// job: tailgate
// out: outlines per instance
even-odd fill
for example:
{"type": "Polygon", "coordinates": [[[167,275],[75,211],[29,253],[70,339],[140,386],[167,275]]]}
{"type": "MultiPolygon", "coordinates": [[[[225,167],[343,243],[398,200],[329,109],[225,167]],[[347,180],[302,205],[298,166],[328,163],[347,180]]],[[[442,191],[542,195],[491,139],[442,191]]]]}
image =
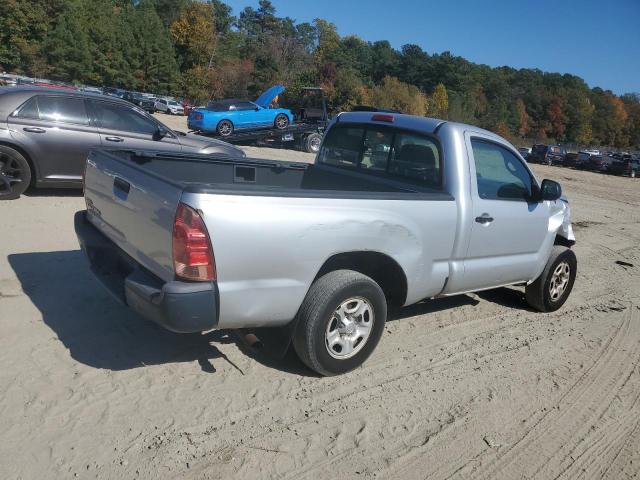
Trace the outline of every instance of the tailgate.
{"type": "Polygon", "coordinates": [[[87,205],[87,219],[141,265],[165,281],[174,280],[174,273],[172,255],[172,234],[175,215],[182,191],[180,187],[145,171],[143,165],[137,165],[121,152],[111,153],[104,150],[92,150],[87,161],[85,177],[85,197],[87,205]]]}

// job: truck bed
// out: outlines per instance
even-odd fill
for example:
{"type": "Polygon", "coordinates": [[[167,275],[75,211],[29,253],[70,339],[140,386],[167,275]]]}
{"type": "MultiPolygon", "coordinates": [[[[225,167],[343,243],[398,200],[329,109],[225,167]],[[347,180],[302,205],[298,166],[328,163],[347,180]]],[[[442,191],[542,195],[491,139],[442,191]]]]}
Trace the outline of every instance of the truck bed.
{"type": "Polygon", "coordinates": [[[126,164],[191,193],[227,193],[248,195],[317,196],[347,197],[382,194],[386,196],[397,194],[413,194],[449,196],[438,192],[432,192],[387,178],[380,178],[329,166],[245,158],[239,159],[222,156],[216,157],[192,154],[172,154],[145,152],[134,152],[125,150],[109,151],[104,150],[101,152],[110,155],[113,159],[126,164]]]}

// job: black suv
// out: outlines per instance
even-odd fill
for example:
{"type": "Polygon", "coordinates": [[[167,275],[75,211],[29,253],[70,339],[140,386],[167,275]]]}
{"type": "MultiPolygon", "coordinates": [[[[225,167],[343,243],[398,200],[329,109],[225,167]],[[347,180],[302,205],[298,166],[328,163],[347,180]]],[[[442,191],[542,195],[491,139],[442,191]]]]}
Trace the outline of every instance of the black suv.
{"type": "Polygon", "coordinates": [[[550,165],[559,164],[563,164],[567,152],[565,148],[558,145],[551,145],[537,144],[533,145],[531,153],[526,161],[533,163],[538,163],[550,165]]]}
{"type": "Polygon", "coordinates": [[[156,110],[155,106],[155,102],[153,99],[143,96],[141,93],[135,92],[126,91],[123,96],[123,99],[132,103],[138,106],[146,111],[150,113],[155,113],[156,110]]]}

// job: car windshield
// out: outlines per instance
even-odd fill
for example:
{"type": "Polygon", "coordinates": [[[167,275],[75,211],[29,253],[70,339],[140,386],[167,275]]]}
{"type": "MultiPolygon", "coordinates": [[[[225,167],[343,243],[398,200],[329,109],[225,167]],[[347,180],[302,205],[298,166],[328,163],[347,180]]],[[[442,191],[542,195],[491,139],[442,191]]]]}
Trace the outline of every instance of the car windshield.
{"type": "Polygon", "coordinates": [[[180,104],[174,101],[170,101],[169,103],[168,101],[169,105],[174,106],[180,106],[180,104]]]}

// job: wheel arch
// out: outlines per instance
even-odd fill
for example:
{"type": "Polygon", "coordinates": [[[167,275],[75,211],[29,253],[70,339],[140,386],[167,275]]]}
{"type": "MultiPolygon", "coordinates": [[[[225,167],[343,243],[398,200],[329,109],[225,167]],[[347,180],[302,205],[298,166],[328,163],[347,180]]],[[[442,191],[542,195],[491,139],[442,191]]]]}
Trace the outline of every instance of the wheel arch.
{"type": "Polygon", "coordinates": [[[219,126],[222,122],[226,121],[230,123],[232,127],[232,134],[236,129],[236,125],[232,119],[227,117],[223,117],[216,121],[214,127],[215,132],[218,133],[219,131],[219,126]]]}
{"type": "Polygon", "coordinates": [[[395,307],[399,307],[405,304],[408,289],[407,278],[405,272],[395,259],[386,254],[375,251],[353,251],[334,254],[323,263],[313,281],[332,271],[344,269],[357,271],[373,279],[382,289],[389,304],[395,307]]]}
{"type": "Polygon", "coordinates": [[[554,245],[559,245],[564,246],[569,248],[573,246],[576,243],[575,240],[571,240],[565,237],[560,234],[556,234],[554,241],[554,245]]]}
{"type": "Polygon", "coordinates": [[[39,179],[40,178],[39,171],[35,163],[29,154],[25,149],[18,145],[14,143],[8,142],[4,140],[0,140],[0,145],[11,148],[23,155],[29,165],[32,173],[30,182],[30,186],[34,186],[39,179]]]}

